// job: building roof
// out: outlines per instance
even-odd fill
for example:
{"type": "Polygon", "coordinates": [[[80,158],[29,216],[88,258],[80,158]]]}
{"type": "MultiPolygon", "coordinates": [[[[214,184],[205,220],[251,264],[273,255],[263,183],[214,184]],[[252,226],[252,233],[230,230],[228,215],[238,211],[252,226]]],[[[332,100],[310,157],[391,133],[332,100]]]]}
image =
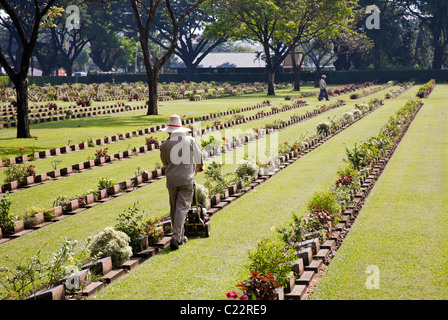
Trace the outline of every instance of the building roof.
{"type": "MultiPolygon", "coordinates": [[[[243,53],[210,53],[206,55],[197,68],[209,68],[213,69],[226,68],[265,68],[265,61],[261,59],[257,59],[257,53],[251,52],[245,52],[243,53]]],[[[181,69],[186,67],[184,63],[178,56],[174,56],[173,60],[171,64],[170,68],[181,69]]]]}

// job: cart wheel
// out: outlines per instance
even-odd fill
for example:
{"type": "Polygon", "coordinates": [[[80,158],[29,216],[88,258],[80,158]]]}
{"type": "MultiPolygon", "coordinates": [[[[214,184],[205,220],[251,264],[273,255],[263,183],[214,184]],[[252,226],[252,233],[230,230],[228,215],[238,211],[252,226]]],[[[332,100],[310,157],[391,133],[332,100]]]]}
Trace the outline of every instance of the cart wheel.
{"type": "Polygon", "coordinates": [[[206,222],[204,225],[204,231],[205,237],[210,237],[211,232],[210,228],[211,228],[210,222],[206,222]]]}

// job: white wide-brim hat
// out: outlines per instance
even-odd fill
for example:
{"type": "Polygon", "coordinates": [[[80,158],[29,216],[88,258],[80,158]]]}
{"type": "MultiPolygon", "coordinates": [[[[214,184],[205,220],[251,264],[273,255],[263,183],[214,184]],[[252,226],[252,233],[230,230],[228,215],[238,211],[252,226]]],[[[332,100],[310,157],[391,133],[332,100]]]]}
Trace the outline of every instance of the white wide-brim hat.
{"type": "Polygon", "coordinates": [[[326,78],[326,75],[322,75],[321,78],[326,78]]]}
{"type": "Polygon", "coordinates": [[[160,130],[161,131],[169,133],[181,133],[188,132],[191,130],[190,129],[182,127],[182,125],[180,117],[177,115],[171,115],[169,119],[168,125],[160,130]]]}

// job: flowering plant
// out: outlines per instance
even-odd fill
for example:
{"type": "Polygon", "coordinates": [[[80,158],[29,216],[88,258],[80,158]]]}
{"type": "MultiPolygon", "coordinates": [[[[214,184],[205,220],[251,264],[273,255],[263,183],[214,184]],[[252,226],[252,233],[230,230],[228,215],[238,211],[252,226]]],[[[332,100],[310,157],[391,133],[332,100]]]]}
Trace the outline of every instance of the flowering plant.
{"type": "Polygon", "coordinates": [[[132,249],[134,253],[140,251],[141,245],[141,237],[146,234],[144,225],[142,224],[142,220],[143,216],[139,212],[138,204],[136,202],[134,205],[118,215],[117,222],[115,226],[115,230],[123,232],[130,238],[129,242],[132,249]]]}
{"type": "Polygon", "coordinates": [[[253,300],[277,300],[276,288],[281,286],[275,281],[273,273],[266,275],[262,275],[257,271],[251,271],[251,277],[247,280],[243,281],[237,285],[244,293],[245,300],[249,300],[249,296],[253,300]]]}
{"type": "Polygon", "coordinates": [[[257,175],[258,173],[259,168],[255,161],[249,158],[240,161],[235,171],[236,174],[239,179],[243,179],[257,175]]]}
{"type": "Polygon", "coordinates": [[[266,276],[269,274],[273,274],[276,282],[281,286],[287,286],[291,272],[291,262],[296,259],[294,254],[295,250],[281,242],[280,241],[263,238],[257,245],[255,250],[249,250],[248,259],[249,257],[249,266],[250,270],[255,270],[261,274],[266,276]]]}
{"type": "Polygon", "coordinates": [[[226,293],[226,297],[229,299],[233,299],[235,300],[239,298],[241,300],[247,300],[247,296],[243,293],[240,297],[238,297],[238,293],[236,291],[232,290],[233,291],[230,291],[226,293]]]}
{"type": "Polygon", "coordinates": [[[107,227],[102,231],[93,237],[89,247],[92,256],[106,257],[109,256],[111,257],[113,266],[117,267],[127,260],[132,256],[132,249],[129,245],[130,240],[129,236],[125,233],[121,231],[116,230],[112,227],[107,227]]]}
{"type": "Polygon", "coordinates": [[[146,145],[149,146],[152,144],[158,145],[159,144],[159,140],[158,142],[157,137],[156,137],[150,136],[152,137],[146,138],[146,145]]]}
{"type": "Polygon", "coordinates": [[[143,231],[148,237],[148,242],[151,246],[157,243],[163,238],[164,234],[163,228],[162,227],[157,225],[160,221],[161,220],[157,217],[153,218],[155,219],[149,218],[147,219],[142,226],[143,227],[143,231]]]}

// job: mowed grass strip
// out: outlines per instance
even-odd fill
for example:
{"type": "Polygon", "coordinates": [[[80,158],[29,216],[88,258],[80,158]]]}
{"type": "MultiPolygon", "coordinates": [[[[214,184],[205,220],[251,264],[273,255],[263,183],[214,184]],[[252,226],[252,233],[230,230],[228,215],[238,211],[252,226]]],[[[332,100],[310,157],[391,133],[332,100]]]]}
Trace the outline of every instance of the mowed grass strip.
{"type": "Polygon", "coordinates": [[[448,230],[447,210],[448,198],[448,122],[446,106],[447,92],[447,85],[437,85],[430,98],[424,100],[425,104],[412,124],[368,198],[363,208],[332,262],[317,287],[312,299],[361,299],[384,300],[445,299],[448,295],[448,241],[446,237],[448,230]],[[374,266],[378,272],[374,275],[366,273],[368,266],[374,266]],[[378,284],[379,288],[369,289],[373,283],[378,284]],[[377,276],[377,282],[373,282],[372,276],[377,276]]]}
{"type": "MultiPolygon", "coordinates": [[[[212,236],[208,238],[192,238],[178,251],[173,252],[168,249],[145,262],[135,270],[111,284],[93,298],[106,300],[117,299],[225,299],[225,293],[229,290],[234,290],[237,283],[250,275],[246,266],[248,249],[253,249],[261,238],[272,236],[274,228],[283,226],[290,221],[292,212],[304,213],[306,204],[315,192],[333,183],[336,178],[336,170],[342,165],[345,154],[344,143],[351,144],[373,135],[390,116],[406,102],[404,98],[388,102],[384,106],[328,141],[324,145],[288,167],[240,199],[226,207],[211,219],[212,236]]],[[[407,95],[415,94],[415,90],[410,90],[407,95]]]]}

